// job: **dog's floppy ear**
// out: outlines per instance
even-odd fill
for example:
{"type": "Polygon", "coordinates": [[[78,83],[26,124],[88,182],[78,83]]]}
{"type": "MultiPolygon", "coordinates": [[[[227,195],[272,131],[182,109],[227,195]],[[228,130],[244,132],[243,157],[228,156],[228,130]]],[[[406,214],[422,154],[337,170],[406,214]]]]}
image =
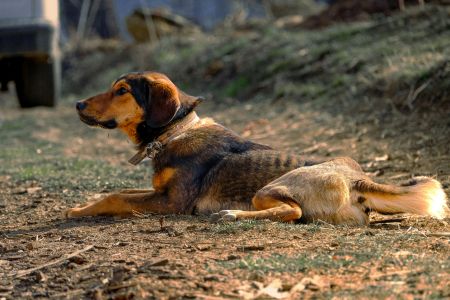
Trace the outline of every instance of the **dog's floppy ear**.
{"type": "Polygon", "coordinates": [[[179,98],[182,105],[187,108],[191,111],[192,110],[199,104],[204,101],[204,98],[202,97],[197,97],[189,95],[184,92],[180,90],[178,90],[179,98]]]}
{"type": "Polygon", "coordinates": [[[147,111],[146,122],[150,127],[155,128],[159,128],[164,126],[168,124],[174,117],[179,109],[181,105],[179,97],[178,91],[171,81],[161,80],[151,82],[151,89],[150,91],[151,95],[149,101],[147,105],[147,111]]]}

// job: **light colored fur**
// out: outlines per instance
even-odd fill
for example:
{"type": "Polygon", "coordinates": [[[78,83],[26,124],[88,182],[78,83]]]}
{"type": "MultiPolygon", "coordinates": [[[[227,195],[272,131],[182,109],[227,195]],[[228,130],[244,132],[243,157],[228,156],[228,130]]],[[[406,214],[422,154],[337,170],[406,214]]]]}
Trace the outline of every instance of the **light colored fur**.
{"type": "Polygon", "coordinates": [[[371,192],[363,194],[368,198],[367,203],[368,207],[376,211],[387,213],[399,213],[404,212],[422,215],[426,215],[441,219],[447,215],[449,211],[447,204],[446,195],[442,188],[441,184],[437,181],[428,177],[417,177],[413,179],[418,182],[414,185],[402,187],[406,189],[404,193],[396,194],[387,194],[379,192],[371,192]]]}
{"type": "Polygon", "coordinates": [[[446,196],[439,182],[429,177],[416,177],[414,184],[407,186],[384,185],[373,182],[360,168],[354,161],[348,158],[339,158],[320,164],[296,169],[278,178],[261,189],[256,195],[259,199],[270,198],[285,199],[296,202],[302,211],[302,219],[307,222],[322,220],[334,224],[348,224],[361,225],[369,223],[368,211],[372,210],[382,213],[410,213],[441,218],[445,217],[449,210],[447,206],[446,196]]]}

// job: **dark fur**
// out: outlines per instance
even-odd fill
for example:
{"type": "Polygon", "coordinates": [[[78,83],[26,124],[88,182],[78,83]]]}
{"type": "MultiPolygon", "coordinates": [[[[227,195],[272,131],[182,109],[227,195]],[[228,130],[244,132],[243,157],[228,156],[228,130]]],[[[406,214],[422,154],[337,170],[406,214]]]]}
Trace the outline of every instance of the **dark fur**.
{"type": "MultiPolygon", "coordinates": [[[[252,206],[251,199],[258,190],[274,179],[289,171],[304,165],[310,165],[315,162],[307,162],[296,156],[278,152],[265,145],[255,143],[242,138],[232,131],[214,122],[207,122],[202,125],[188,130],[183,137],[170,142],[156,156],[152,162],[154,170],[153,186],[155,190],[135,200],[140,203],[135,210],[174,213],[190,214],[195,213],[207,214],[222,209],[245,208],[249,210],[252,206]],[[156,205],[153,201],[159,201],[156,205]]],[[[82,120],[91,125],[103,117],[97,113],[98,109],[89,109],[90,104],[107,109],[111,102],[110,97],[121,97],[114,87],[124,81],[129,86],[132,98],[142,109],[145,117],[136,125],[137,147],[141,149],[161,135],[168,127],[181,120],[193,110],[201,99],[190,96],[177,89],[164,75],[155,73],[131,73],[118,78],[110,91],[88,99],[82,102],[87,108],[79,112],[82,120]],[[162,126],[155,127],[155,114],[161,123],[170,120],[162,126]],[[165,109],[169,111],[177,107],[172,115],[167,115],[165,109]],[[169,101],[178,93],[178,102],[169,101]]],[[[121,207],[126,206],[123,194],[113,194],[109,199],[113,199],[108,207],[112,207],[115,202],[120,203],[115,210],[109,208],[95,209],[93,214],[125,214],[121,207]]],[[[103,123],[98,121],[97,125],[103,123]]]]}
{"type": "MultiPolygon", "coordinates": [[[[153,141],[165,131],[167,127],[171,125],[171,123],[175,122],[183,118],[191,112],[195,107],[195,105],[189,105],[188,103],[180,105],[181,106],[171,120],[171,122],[165,126],[161,127],[152,127],[147,119],[142,122],[138,125],[138,134],[140,141],[139,148],[144,147],[149,143],[153,141]]],[[[142,77],[132,78],[122,77],[119,79],[125,79],[128,84],[132,87],[132,93],[137,103],[143,108],[148,116],[150,109],[150,104],[152,100],[152,89],[151,85],[148,80],[142,77]]],[[[136,73],[136,75],[140,75],[143,73],[136,73]]]]}

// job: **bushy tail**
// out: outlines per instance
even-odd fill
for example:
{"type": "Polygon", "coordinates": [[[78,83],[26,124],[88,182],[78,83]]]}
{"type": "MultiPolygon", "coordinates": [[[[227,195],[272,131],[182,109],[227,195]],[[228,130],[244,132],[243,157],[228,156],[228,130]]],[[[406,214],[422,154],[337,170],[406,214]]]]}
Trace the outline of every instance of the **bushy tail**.
{"type": "Polygon", "coordinates": [[[426,177],[415,177],[407,184],[399,186],[380,184],[366,180],[362,180],[358,181],[353,184],[353,189],[363,194],[365,200],[364,205],[371,209],[380,213],[410,213],[435,217],[440,219],[446,217],[450,211],[447,205],[446,195],[440,183],[432,178],[426,177]]]}

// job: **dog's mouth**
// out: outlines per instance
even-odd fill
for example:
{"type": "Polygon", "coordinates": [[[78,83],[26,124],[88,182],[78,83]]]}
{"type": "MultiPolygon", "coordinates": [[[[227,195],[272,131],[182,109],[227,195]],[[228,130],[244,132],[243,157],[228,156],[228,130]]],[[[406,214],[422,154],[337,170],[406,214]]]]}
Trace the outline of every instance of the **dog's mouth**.
{"type": "Polygon", "coordinates": [[[94,127],[98,127],[108,129],[113,129],[117,127],[117,122],[113,119],[106,121],[99,121],[94,118],[79,113],[79,117],[81,121],[90,126],[94,127]]]}

